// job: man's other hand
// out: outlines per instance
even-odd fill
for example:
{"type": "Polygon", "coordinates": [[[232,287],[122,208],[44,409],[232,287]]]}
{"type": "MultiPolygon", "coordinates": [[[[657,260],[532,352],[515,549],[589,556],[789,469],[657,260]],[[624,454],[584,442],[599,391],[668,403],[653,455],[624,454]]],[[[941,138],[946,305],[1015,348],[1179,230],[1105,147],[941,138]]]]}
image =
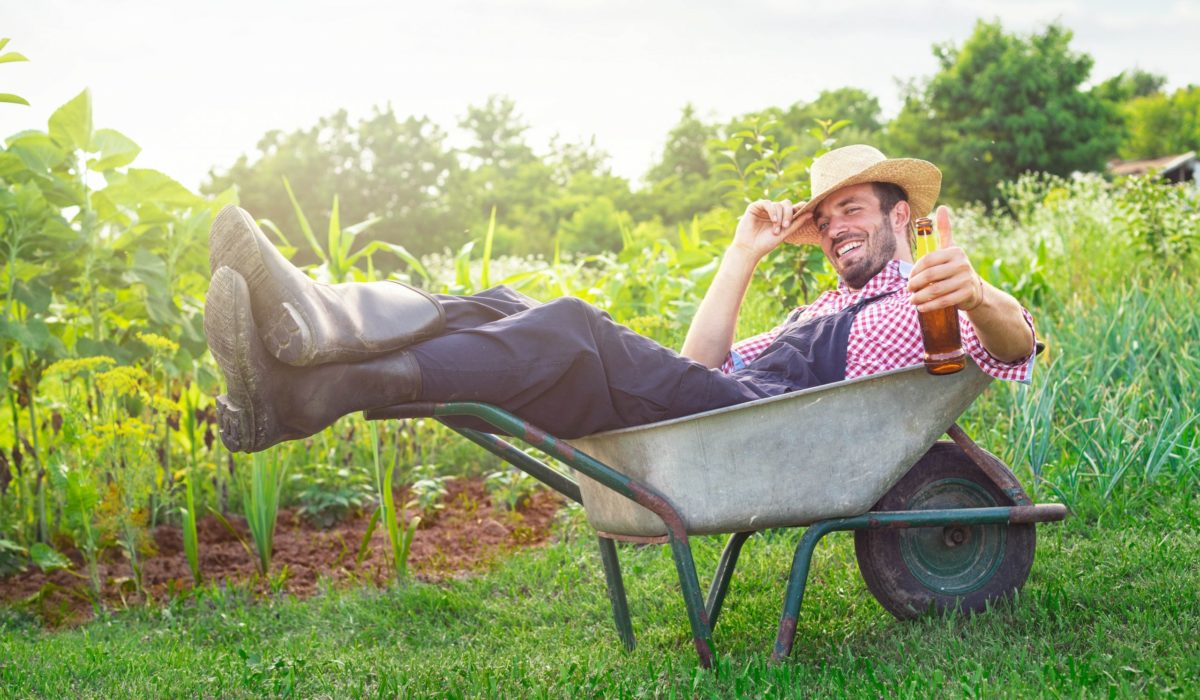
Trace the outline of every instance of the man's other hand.
{"type": "Polygon", "coordinates": [[[791,234],[800,228],[800,222],[793,212],[803,207],[803,202],[794,204],[788,200],[777,202],[766,200],[759,200],[750,204],[741,218],[736,229],[732,245],[747,252],[757,261],[776,248],[791,234]]]}

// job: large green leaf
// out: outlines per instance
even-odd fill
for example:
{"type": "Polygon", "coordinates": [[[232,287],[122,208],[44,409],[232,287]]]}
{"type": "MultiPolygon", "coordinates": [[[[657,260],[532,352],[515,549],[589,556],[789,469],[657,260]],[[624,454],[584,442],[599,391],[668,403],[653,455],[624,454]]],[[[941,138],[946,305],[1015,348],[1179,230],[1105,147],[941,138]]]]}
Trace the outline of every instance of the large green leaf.
{"type": "Polygon", "coordinates": [[[77,96],[56,110],[49,119],[49,135],[57,143],[68,150],[87,150],[92,142],[93,134],[92,105],[90,91],[85,89],[77,96]]]}
{"type": "Polygon", "coordinates": [[[0,178],[11,179],[12,176],[27,169],[24,161],[17,154],[6,151],[0,152],[0,178]]]}
{"type": "Polygon", "coordinates": [[[69,569],[71,565],[70,560],[60,553],[45,543],[39,542],[33,545],[29,551],[30,556],[34,564],[44,572],[48,573],[60,569],[69,569]]]}
{"type": "Polygon", "coordinates": [[[21,347],[34,352],[39,353],[57,344],[57,339],[52,336],[47,325],[39,319],[31,318],[23,322],[0,320],[0,337],[15,340],[21,347]]]}
{"type": "Polygon", "coordinates": [[[171,324],[178,318],[178,312],[172,301],[166,263],[161,257],[143,248],[139,248],[134,252],[133,263],[129,269],[130,276],[145,286],[146,292],[146,313],[151,320],[159,324],[171,324]]]}
{"type": "Polygon", "coordinates": [[[124,166],[134,161],[140,151],[140,147],[133,141],[119,132],[111,129],[101,129],[96,131],[91,143],[90,151],[98,154],[96,158],[89,159],[88,166],[91,170],[100,172],[124,166]]]}
{"type": "Polygon", "coordinates": [[[109,185],[102,190],[114,203],[131,206],[152,202],[165,206],[191,207],[203,204],[204,200],[170,177],[156,170],[148,169],[131,168],[121,176],[113,176],[109,185]]]}
{"type": "Polygon", "coordinates": [[[67,156],[67,151],[62,148],[49,136],[43,133],[30,131],[22,134],[9,140],[9,153],[14,154],[21,159],[27,169],[38,174],[45,174],[61,164],[67,156]]]}
{"type": "Polygon", "coordinates": [[[19,280],[14,287],[14,297],[28,308],[30,312],[39,316],[46,314],[52,301],[52,290],[45,284],[38,280],[19,280]]]}
{"type": "Polygon", "coordinates": [[[129,349],[116,342],[108,341],[97,341],[88,337],[79,337],[75,344],[75,355],[79,357],[106,356],[111,357],[119,363],[124,364],[132,361],[133,356],[129,349]]]}
{"type": "Polygon", "coordinates": [[[147,250],[140,248],[134,252],[132,265],[129,269],[131,276],[137,281],[151,288],[162,288],[168,285],[167,269],[165,261],[161,257],[147,250]]]}

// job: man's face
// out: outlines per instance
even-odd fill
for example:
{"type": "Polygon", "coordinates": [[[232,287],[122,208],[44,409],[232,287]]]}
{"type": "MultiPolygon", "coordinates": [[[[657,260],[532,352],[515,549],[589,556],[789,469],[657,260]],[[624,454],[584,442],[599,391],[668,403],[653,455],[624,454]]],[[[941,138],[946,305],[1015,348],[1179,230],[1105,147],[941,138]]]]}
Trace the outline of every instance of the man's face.
{"type": "Polygon", "coordinates": [[[860,289],[896,256],[897,241],[890,217],[881,211],[880,203],[871,184],[867,183],[841,188],[823,200],[814,213],[814,219],[820,238],[820,246],[842,279],[851,289],[860,289]]]}

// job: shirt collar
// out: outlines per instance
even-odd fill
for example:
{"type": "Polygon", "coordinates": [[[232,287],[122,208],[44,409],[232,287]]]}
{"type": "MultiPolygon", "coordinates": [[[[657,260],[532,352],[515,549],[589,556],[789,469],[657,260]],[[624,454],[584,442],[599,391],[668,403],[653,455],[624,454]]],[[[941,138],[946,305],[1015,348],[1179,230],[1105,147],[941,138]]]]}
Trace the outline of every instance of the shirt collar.
{"type": "Polygon", "coordinates": [[[839,277],[838,291],[847,294],[860,294],[864,296],[874,296],[878,294],[893,291],[897,288],[907,286],[907,281],[914,264],[895,259],[888,262],[881,271],[872,278],[859,290],[851,290],[839,277]]]}

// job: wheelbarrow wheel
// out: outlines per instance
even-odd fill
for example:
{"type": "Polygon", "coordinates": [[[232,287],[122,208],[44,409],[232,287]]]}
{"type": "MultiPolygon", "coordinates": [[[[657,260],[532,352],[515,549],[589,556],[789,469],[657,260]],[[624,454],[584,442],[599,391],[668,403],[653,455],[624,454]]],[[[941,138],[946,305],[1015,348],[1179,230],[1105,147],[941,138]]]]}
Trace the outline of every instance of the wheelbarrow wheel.
{"type": "MultiPolygon", "coordinates": [[[[931,611],[941,613],[954,610],[980,612],[991,602],[1011,596],[1025,583],[1033,563],[1037,534],[1033,524],[1006,525],[983,525],[864,530],[855,532],[856,555],[862,575],[873,596],[898,619],[911,619],[931,611]]],[[[1003,506],[1014,504],[957,445],[951,442],[938,442],[925,454],[909,472],[881,498],[872,510],[893,511],[1003,506]]],[[[1001,467],[1008,468],[991,454],[986,455],[1001,467]]]]}

